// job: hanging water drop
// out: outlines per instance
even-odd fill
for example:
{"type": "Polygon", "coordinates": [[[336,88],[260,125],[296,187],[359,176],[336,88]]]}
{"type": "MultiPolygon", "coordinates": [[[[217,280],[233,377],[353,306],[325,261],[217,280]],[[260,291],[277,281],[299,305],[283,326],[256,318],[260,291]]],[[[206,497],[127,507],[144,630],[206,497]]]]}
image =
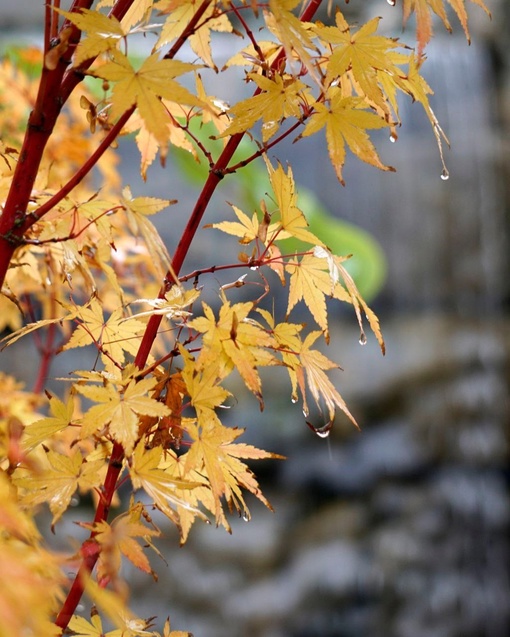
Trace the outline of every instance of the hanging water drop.
{"type": "Polygon", "coordinates": [[[250,520],[250,515],[246,512],[240,514],[241,519],[245,522],[249,522],[250,520]]]}
{"type": "Polygon", "coordinates": [[[307,420],[306,423],[311,430],[319,437],[324,439],[329,437],[333,424],[333,420],[330,420],[324,424],[320,426],[316,426],[307,420]]]}
{"type": "Polygon", "coordinates": [[[389,137],[391,143],[395,143],[398,139],[398,135],[394,132],[391,132],[390,136],[389,137]]]}
{"type": "Polygon", "coordinates": [[[396,4],[396,0],[387,0],[387,3],[391,6],[395,6],[396,4]]]}
{"type": "Polygon", "coordinates": [[[449,173],[447,169],[445,168],[444,168],[441,174],[441,179],[444,180],[448,180],[449,178],[449,173]]]}
{"type": "Polygon", "coordinates": [[[303,415],[306,419],[309,415],[309,412],[307,408],[303,408],[303,415]]]}
{"type": "Polygon", "coordinates": [[[296,404],[298,402],[298,398],[296,396],[292,396],[291,398],[291,402],[294,404],[296,404]]]}
{"type": "Polygon", "coordinates": [[[367,341],[367,338],[365,333],[363,332],[361,332],[359,340],[359,344],[363,346],[366,345],[367,341]]]}

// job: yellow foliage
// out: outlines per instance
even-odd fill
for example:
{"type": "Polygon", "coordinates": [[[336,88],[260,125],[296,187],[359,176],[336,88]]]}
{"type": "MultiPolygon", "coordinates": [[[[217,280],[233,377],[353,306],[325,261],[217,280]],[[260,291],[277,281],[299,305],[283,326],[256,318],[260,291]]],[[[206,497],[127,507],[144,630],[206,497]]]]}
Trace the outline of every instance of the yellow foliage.
{"type": "MultiPolygon", "coordinates": [[[[348,149],[361,160],[383,171],[395,170],[383,162],[368,132],[387,127],[393,134],[400,123],[399,95],[420,103],[432,127],[443,160],[441,143],[449,143],[428,101],[433,91],[421,74],[425,48],[432,34],[432,13],[450,29],[444,0],[402,0],[404,22],[416,13],[417,51],[379,33],[379,17],[354,29],[339,9],[327,25],[312,18],[320,2],[301,7],[300,0],[241,1],[153,0],[130,1],[102,0],[74,11],[47,8],[43,53],[30,48],[0,59],[0,326],[3,349],[29,337],[36,346],[29,363],[39,370],[33,393],[7,374],[0,373],[0,591],[0,636],[61,635],[66,628],[82,637],[154,635],[150,621],[137,618],[127,607],[127,588],[119,573],[123,557],[145,573],[155,575],[144,549],[160,534],[148,512],[155,507],[176,525],[184,544],[196,520],[212,520],[230,531],[229,512],[251,517],[245,498],[247,491],[271,509],[246,461],[281,457],[238,441],[244,429],[225,426],[219,414],[233,393],[226,380],[235,371],[264,409],[263,367],[274,366],[289,377],[291,402],[301,401],[305,419],[312,399],[331,427],[338,411],[357,425],[331,376],[339,366],[321,351],[320,340],[328,344],[332,302],[351,305],[364,343],[366,320],[384,354],[385,347],[378,319],[362,297],[344,265],[349,255],[336,255],[309,229],[306,210],[299,208],[292,169],[270,159],[278,142],[294,134],[295,141],[324,131],[329,158],[341,184],[348,149]],[[171,192],[159,197],[133,194],[130,186],[121,187],[115,144],[122,134],[135,134],[143,180],[158,154],[162,165],[176,146],[208,169],[194,207],[173,208],[168,217],[172,240],[167,246],[152,220],[176,202],[171,192]],[[231,203],[234,217],[215,222],[212,227],[236,238],[243,251],[230,259],[218,249],[213,264],[201,261],[194,272],[180,273],[218,183],[262,156],[272,192],[254,190],[255,199],[265,196],[256,210],[231,203]],[[93,520],[82,524],[91,534],[71,559],[82,566],[73,584],[63,577],[64,560],[46,549],[33,517],[40,506],[48,506],[55,526],[80,494],[91,497],[97,509],[93,520]],[[68,389],[60,397],[43,391],[54,356],[71,351],[92,353],[93,362],[63,379],[68,389]],[[217,73],[253,91],[231,106],[223,96],[217,73]],[[215,35],[219,31],[230,39],[229,59],[221,71],[216,67],[215,35]],[[142,490],[149,503],[121,503],[116,491],[129,480],[133,491],[142,490]],[[261,300],[286,293],[286,312],[263,310],[261,300]],[[139,59],[132,55],[132,41],[142,33],[153,48],[139,59]],[[73,614],[84,591],[94,603],[89,620],[73,614]],[[292,322],[290,316],[302,301],[311,316],[312,327],[292,322]],[[244,134],[252,138],[251,155],[235,155],[244,134]],[[216,271],[235,273],[233,283],[217,284],[216,271]],[[275,293],[268,268],[276,273],[282,285],[275,293]],[[100,613],[116,626],[105,634],[100,613]],[[198,306],[204,284],[214,291],[198,306]],[[113,506],[123,506],[114,521],[107,519],[113,506]],[[285,253],[286,239],[303,248],[285,253]]],[[[448,0],[469,38],[465,0],[448,0]]],[[[162,637],[187,637],[166,621],[162,637]]],[[[484,0],[471,1],[488,13],[484,0]]]]}

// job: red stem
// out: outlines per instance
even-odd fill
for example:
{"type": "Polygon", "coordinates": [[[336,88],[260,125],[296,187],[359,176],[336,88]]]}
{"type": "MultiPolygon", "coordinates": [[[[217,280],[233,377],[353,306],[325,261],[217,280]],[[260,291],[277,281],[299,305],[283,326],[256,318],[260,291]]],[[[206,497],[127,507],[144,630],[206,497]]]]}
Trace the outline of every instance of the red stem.
{"type": "Polygon", "coordinates": [[[98,147],[90,157],[64,186],[52,197],[31,214],[31,218],[26,221],[23,227],[25,231],[54,207],[78,185],[94,167],[100,158],[109,147],[119,134],[135,110],[135,105],[126,110],[116,123],[109,131],[98,147]]]}
{"type": "MultiPolygon", "coordinates": [[[[49,69],[43,66],[40,83],[34,109],[30,114],[23,143],[10,188],[0,220],[0,289],[3,284],[8,267],[23,231],[26,218],[26,211],[45,147],[52,133],[63,104],[59,94],[59,89],[65,72],[70,62],[65,54],[60,59],[55,69],[49,69]]],[[[72,27],[69,43],[71,52],[79,41],[81,33],[76,27],[72,27]]],[[[76,0],[73,4],[73,8],[90,7],[93,0],[76,0]]]]}
{"type": "MultiPolygon", "coordinates": [[[[55,622],[58,627],[64,630],[67,626],[83,594],[86,581],[88,577],[95,565],[99,555],[98,552],[85,553],[82,551],[83,559],[78,572],[68,594],[64,604],[55,622]]],[[[113,446],[106,477],[103,485],[101,497],[99,501],[93,523],[94,524],[107,519],[114,493],[115,493],[118,480],[123,464],[124,455],[122,445],[116,442],[113,446]]],[[[83,549],[85,545],[93,541],[96,533],[92,532],[90,538],[82,546],[83,549]]]]}
{"type": "MultiPolygon", "coordinates": [[[[25,139],[13,180],[13,184],[0,221],[0,285],[3,281],[15,248],[17,237],[21,237],[25,223],[25,212],[46,143],[52,131],[64,99],[81,79],[76,72],[68,71],[65,86],[61,80],[69,62],[61,60],[55,70],[48,73],[44,70],[36,106],[30,118],[25,139]]],[[[168,274],[168,280],[172,282],[179,273],[209,202],[244,135],[240,133],[231,137],[209,175],[183,232],[172,261],[172,269],[168,274]]],[[[62,631],[66,628],[83,594],[86,579],[96,564],[99,555],[98,551],[85,551],[85,546],[94,541],[95,532],[82,546],[82,563],[55,623],[62,631]]],[[[94,518],[94,523],[107,519],[124,460],[122,444],[114,443],[101,496],[94,518]]],[[[135,365],[141,370],[145,365],[158,330],[162,317],[153,315],[149,321],[135,360],[135,365]]],[[[178,40],[180,47],[193,31],[199,19],[209,5],[211,0],[204,0],[185,31],[178,40]]],[[[310,20],[321,4],[323,0],[311,0],[300,18],[304,21],[310,20]]],[[[124,11],[132,4],[132,0],[118,0],[114,8],[121,7],[124,11]]],[[[283,49],[273,63],[273,68],[278,68],[285,55],[283,49]]],[[[91,2],[76,0],[72,7],[90,6],[91,2]]],[[[80,33],[75,29],[73,44],[79,41],[80,33]]],[[[173,57],[178,49],[175,44],[168,54],[173,57]]],[[[169,285],[164,285],[159,296],[163,297],[169,285]]]]}
{"type": "MultiPolygon", "coordinates": [[[[172,268],[167,274],[167,280],[173,285],[174,277],[178,276],[182,266],[205,211],[216,188],[223,177],[230,161],[238,147],[244,135],[242,132],[232,136],[215,164],[210,171],[208,178],[201,192],[177,247],[172,260],[172,268]]],[[[159,326],[162,320],[162,315],[154,315],[150,318],[145,331],[135,361],[135,365],[140,368],[144,366],[156,337],[159,326]]],[[[309,21],[321,5],[322,0],[311,0],[300,17],[301,21],[309,21]]],[[[271,68],[278,69],[280,64],[285,57],[285,52],[283,48],[273,62],[271,68]]],[[[169,286],[165,284],[160,291],[159,298],[164,298],[169,286]]],[[[259,88],[255,91],[255,95],[261,92],[259,88]]]]}
{"type": "Polygon", "coordinates": [[[194,31],[197,26],[200,19],[210,5],[212,0],[204,0],[204,1],[197,10],[190,21],[187,26],[164,57],[166,59],[173,59],[177,53],[194,31]]]}

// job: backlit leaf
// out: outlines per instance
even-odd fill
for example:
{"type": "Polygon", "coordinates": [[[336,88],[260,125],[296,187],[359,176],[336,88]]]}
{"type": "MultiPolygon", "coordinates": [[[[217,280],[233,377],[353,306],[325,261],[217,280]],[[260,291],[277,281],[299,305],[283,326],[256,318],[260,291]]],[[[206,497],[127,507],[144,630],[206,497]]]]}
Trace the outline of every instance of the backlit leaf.
{"type": "Polygon", "coordinates": [[[76,67],[84,61],[97,56],[102,53],[116,48],[121,40],[127,33],[122,25],[114,16],[110,17],[99,12],[83,8],[76,12],[69,12],[54,8],[59,13],[64,16],[81,30],[87,33],[87,36],[82,39],[77,46],[74,58],[74,63],[76,67]]]}
{"type": "MultiPolygon", "coordinates": [[[[164,514],[179,527],[179,518],[176,508],[181,507],[189,511],[194,515],[206,520],[204,515],[197,507],[193,506],[179,496],[177,490],[193,489],[202,487],[203,483],[189,481],[181,478],[171,465],[165,462],[165,451],[160,447],[155,447],[147,451],[142,440],[136,447],[133,454],[129,472],[134,489],[142,488],[164,514]]],[[[173,453],[168,450],[168,454],[173,453]]]]}
{"type": "Polygon", "coordinates": [[[67,350],[92,344],[96,344],[117,362],[122,363],[125,358],[124,351],[136,356],[139,341],[138,336],[144,328],[144,324],[136,320],[125,321],[122,308],[115,310],[106,321],[98,298],[93,298],[88,307],[81,307],[76,310],[78,322],[77,327],[63,349],[67,350]]]}
{"type": "Polygon", "coordinates": [[[52,396],[49,401],[52,416],[41,419],[29,424],[25,429],[25,434],[24,445],[29,448],[32,448],[69,426],[72,421],[74,412],[74,400],[71,395],[65,404],[57,396],[52,396]]]}
{"type": "Polygon", "coordinates": [[[263,495],[253,474],[240,459],[250,459],[279,458],[280,456],[258,449],[250,445],[233,443],[244,431],[237,429],[230,429],[220,425],[215,419],[210,419],[208,423],[203,426],[189,422],[186,428],[193,442],[186,456],[186,467],[195,469],[204,472],[210,484],[215,501],[215,515],[217,523],[221,524],[223,519],[222,506],[222,499],[225,498],[230,510],[236,509],[240,514],[249,518],[250,514],[242,495],[242,488],[251,492],[271,510],[270,504],[263,495]]]}
{"type": "Polygon", "coordinates": [[[192,320],[188,325],[202,334],[204,346],[198,358],[198,364],[201,369],[212,364],[216,366],[220,378],[227,376],[235,367],[246,385],[258,398],[262,407],[262,394],[261,382],[257,368],[263,366],[279,364],[277,360],[269,349],[275,345],[273,337],[253,321],[249,320],[248,316],[253,307],[252,303],[239,303],[232,305],[225,299],[216,322],[212,309],[207,304],[203,304],[204,316],[192,320]]]}
{"type": "Polygon", "coordinates": [[[47,467],[36,474],[21,468],[15,471],[14,482],[24,490],[22,498],[27,505],[34,505],[47,502],[53,515],[53,526],[67,509],[75,492],[79,488],[89,491],[100,484],[102,480],[102,470],[105,465],[104,460],[99,460],[87,462],[78,448],[71,455],[64,455],[51,450],[46,453],[47,467]]]}
{"type": "Polygon", "coordinates": [[[345,144],[347,144],[351,151],[362,160],[384,171],[395,171],[392,167],[384,165],[381,161],[366,131],[385,127],[390,124],[374,113],[366,109],[366,103],[362,98],[344,97],[338,87],[330,87],[327,92],[327,98],[329,105],[317,102],[314,107],[316,111],[309,120],[302,135],[306,137],[316,133],[323,128],[325,128],[329,157],[339,180],[343,185],[342,169],[345,159],[345,144]]]}
{"type": "Polygon", "coordinates": [[[122,392],[110,383],[103,387],[95,387],[88,385],[76,385],[77,391],[98,404],[90,408],[84,415],[81,436],[84,438],[93,434],[97,431],[107,427],[109,433],[115,440],[123,445],[126,455],[130,455],[138,438],[139,416],[144,415],[159,417],[170,415],[170,411],[166,405],[146,395],[153,389],[157,382],[156,378],[146,378],[139,381],[131,380],[122,392]]]}
{"type": "MultiPolygon", "coordinates": [[[[418,54],[421,58],[424,49],[432,37],[432,12],[439,16],[447,30],[451,32],[451,26],[448,19],[443,0],[403,0],[403,15],[404,23],[406,23],[412,13],[416,13],[416,32],[418,44],[418,54]]],[[[464,30],[468,43],[470,40],[470,36],[468,26],[468,18],[465,6],[465,0],[447,0],[448,4],[453,8],[464,30]]],[[[484,10],[486,14],[490,16],[490,12],[483,0],[470,0],[484,10]]]]}
{"type": "Polygon", "coordinates": [[[196,106],[201,106],[200,100],[175,81],[175,77],[196,69],[196,65],[175,60],[161,59],[157,53],[153,54],[144,60],[139,69],[135,70],[129,60],[122,52],[115,50],[112,54],[112,61],[101,66],[94,71],[94,75],[114,83],[111,99],[111,117],[115,120],[131,107],[136,105],[148,131],[153,134],[156,139],[160,144],[164,144],[168,135],[168,128],[169,116],[160,98],[165,98],[174,103],[196,106]]]}
{"type": "Polygon", "coordinates": [[[299,118],[301,114],[300,104],[304,97],[305,85],[300,81],[291,77],[284,78],[278,74],[272,79],[252,72],[249,76],[262,92],[238,103],[227,111],[234,119],[221,135],[222,137],[249,130],[258,120],[262,119],[262,138],[264,142],[270,139],[278,130],[281,120],[291,116],[299,118]]]}

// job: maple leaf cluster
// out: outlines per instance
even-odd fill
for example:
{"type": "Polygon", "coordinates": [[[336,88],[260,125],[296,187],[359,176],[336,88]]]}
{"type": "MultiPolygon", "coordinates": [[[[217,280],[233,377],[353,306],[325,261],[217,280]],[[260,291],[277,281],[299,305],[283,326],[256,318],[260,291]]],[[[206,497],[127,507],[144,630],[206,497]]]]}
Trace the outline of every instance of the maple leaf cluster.
{"type": "MultiPolygon", "coordinates": [[[[313,18],[322,0],[301,7],[299,0],[220,0],[93,0],[45,7],[44,51],[19,48],[0,61],[0,282],[0,330],[8,332],[1,344],[15,349],[20,338],[31,336],[42,361],[32,393],[7,375],[0,374],[0,560],[13,577],[0,585],[1,635],[60,635],[67,627],[79,636],[161,635],[128,609],[128,589],[120,573],[123,559],[156,578],[146,551],[161,534],[153,518],[158,511],[175,524],[184,544],[196,520],[212,521],[230,531],[229,513],[250,519],[247,493],[271,508],[247,462],[282,457],[239,441],[244,423],[226,426],[224,415],[233,402],[231,377],[236,374],[264,410],[264,367],[277,367],[288,377],[289,399],[299,405],[310,427],[323,435],[341,414],[357,426],[332,374],[339,366],[326,356],[332,303],[350,304],[365,344],[367,323],[384,354],[385,347],[378,319],[362,297],[345,264],[350,255],[337,255],[308,227],[307,211],[300,208],[292,169],[270,159],[272,150],[283,139],[324,135],[331,164],[341,184],[348,151],[381,171],[395,170],[381,159],[369,131],[386,128],[395,140],[400,125],[399,96],[404,95],[422,106],[439,146],[448,141],[428,101],[432,91],[421,74],[434,13],[450,28],[443,0],[402,0],[403,21],[417,14],[417,50],[378,33],[380,18],[353,27],[338,7],[325,24],[313,18]],[[203,187],[171,254],[151,218],[177,203],[176,199],[138,196],[121,183],[115,146],[120,136],[133,136],[140,153],[140,172],[144,180],[158,155],[162,166],[177,148],[208,169],[203,187]],[[261,204],[248,212],[233,203],[226,219],[208,226],[238,240],[237,256],[182,274],[183,265],[218,184],[259,158],[264,161],[272,193],[255,193],[261,204]],[[81,497],[94,501],[95,519],[80,524],[90,536],[64,556],[48,551],[33,519],[41,504],[49,507],[53,529],[81,497]],[[73,349],[84,363],[61,382],[67,388],[61,398],[44,388],[54,356],[73,349]],[[232,105],[208,90],[218,75],[253,91],[232,105]],[[232,54],[221,69],[215,63],[214,33],[228,36],[232,54]],[[74,613],[84,591],[94,601],[89,620],[74,613]],[[268,311],[267,298],[286,294],[286,308],[268,311]],[[131,54],[141,33],[152,48],[142,56],[131,54]],[[295,321],[295,308],[301,304],[309,315],[307,323],[295,321]],[[202,298],[205,284],[216,290],[217,304],[202,298]],[[72,566],[78,572],[72,584],[61,574],[72,566]],[[220,285],[214,275],[229,272],[234,279],[220,285]],[[247,155],[238,151],[243,137],[251,139],[247,155]],[[131,487],[129,502],[122,502],[122,484],[131,487]],[[116,628],[105,633],[102,616],[106,616],[116,628]],[[314,402],[321,422],[310,422],[314,402]],[[122,507],[110,521],[111,507],[122,507]]],[[[465,0],[448,0],[469,37],[465,0]]],[[[166,622],[162,637],[185,637],[166,622]]],[[[486,11],[483,0],[471,0],[486,11]]]]}

